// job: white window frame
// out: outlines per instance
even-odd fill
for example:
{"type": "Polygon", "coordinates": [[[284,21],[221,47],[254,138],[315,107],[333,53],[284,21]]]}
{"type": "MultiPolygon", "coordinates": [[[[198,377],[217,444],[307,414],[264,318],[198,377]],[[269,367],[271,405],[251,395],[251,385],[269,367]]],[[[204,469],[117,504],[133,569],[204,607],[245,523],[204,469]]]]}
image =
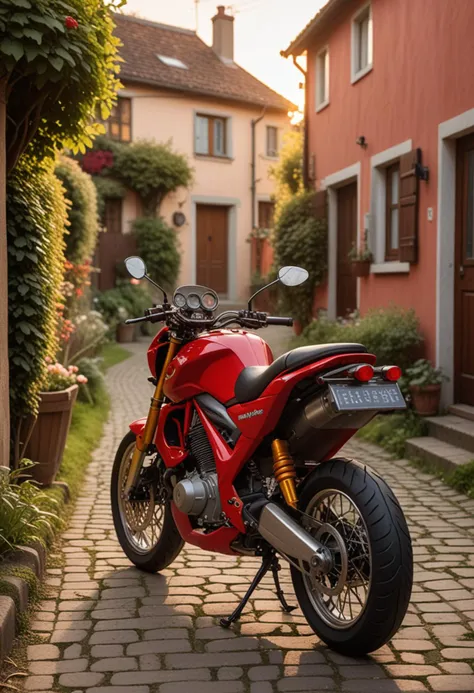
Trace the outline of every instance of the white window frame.
{"type": "Polygon", "coordinates": [[[329,47],[326,46],[317,53],[315,61],[315,96],[316,112],[319,112],[328,106],[330,102],[329,97],[330,75],[330,62],[329,47]],[[324,93],[321,95],[321,83],[320,79],[321,75],[324,75],[324,93]]]}
{"type": "Polygon", "coordinates": [[[378,153],[371,157],[371,221],[372,233],[368,235],[374,259],[371,269],[371,274],[406,273],[410,272],[410,264],[396,260],[385,260],[386,232],[386,197],[387,193],[386,178],[386,168],[396,162],[405,154],[409,153],[414,148],[411,139],[378,153]]]}
{"type": "Polygon", "coordinates": [[[279,158],[280,142],[280,134],[278,126],[274,125],[270,123],[266,125],[265,132],[265,158],[270,159],[276,160],[279,158]],[[274,129],[276,133],[276,153],[274,154],[269,153],[268,142],[268,129],[270,128],[274,129]]]}
{"type": "Polygon", "coordinates": [[[355,83],[367,74],[373,69],[373,27],[372,4],[368,3],[358,10],[352,19],[351,26],[351,84],[355,83]],[[358,68],[358,58],[360,51],[360,22],[367,13],[369,18],[368,35],[368,55],[371,59],[366,66],[362,68],[358,68]]]}

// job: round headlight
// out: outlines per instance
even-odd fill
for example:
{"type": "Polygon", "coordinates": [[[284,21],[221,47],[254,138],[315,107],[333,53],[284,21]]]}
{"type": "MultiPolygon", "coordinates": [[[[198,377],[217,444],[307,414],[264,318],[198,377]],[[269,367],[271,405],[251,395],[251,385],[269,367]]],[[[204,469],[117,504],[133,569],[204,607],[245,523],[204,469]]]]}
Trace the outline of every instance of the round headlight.
{"type": "Polygon", "coordinates": [[[217,306],[218,302],[217,297],[208,292],[202,296],[201,301],[202,307],[206,310],[211,312],[215,310],[217,306]]]}
{"type": "Polygon", "coordinates": [[[199,295],[192,293],[188,295],[187,299],[187,303],[188,307],[192,310],[197,310],[201,307],[199,295]]]}
{"type": "Polygon", "coordinates": [[[176,307],[180,308],[184,308],[186,305],[186,299],[184,295],[180,293],[176,293],[174,296],[173,300],[176,307]]]}

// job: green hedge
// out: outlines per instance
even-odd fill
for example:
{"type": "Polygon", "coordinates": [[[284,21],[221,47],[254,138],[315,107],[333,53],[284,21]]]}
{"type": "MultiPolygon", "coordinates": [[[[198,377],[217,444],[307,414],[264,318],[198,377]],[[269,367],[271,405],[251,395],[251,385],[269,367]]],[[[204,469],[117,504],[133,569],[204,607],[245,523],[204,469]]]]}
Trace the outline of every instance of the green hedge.
{"type": "Polygon", "coordinates": [[[404,369],[411,365],[421,354],[424,340],[420,330],[419,322],[413,310],[405,310],[397,306],[392,306],[388,308],[370,311],[363,318],[357,317],[346,320],[331,321],[323,314],[312,322],[303,332],[299,341],[302,344],[318,344],[342,342],[358,342],[367,347],[368,351],[377,355],[377,365],[397,365],[404,369]]]}
{"type": "Polygon", "coordinates": [[[143,258],[147,266],[147,271],[151,278],[166,288],[172,289],[175,285],[178,277],[180,262],[177,236],[174,230],[166,224],[162,218],[140,218],[133,223],[133,232],[136,238],[138,254],[143,258]]]}

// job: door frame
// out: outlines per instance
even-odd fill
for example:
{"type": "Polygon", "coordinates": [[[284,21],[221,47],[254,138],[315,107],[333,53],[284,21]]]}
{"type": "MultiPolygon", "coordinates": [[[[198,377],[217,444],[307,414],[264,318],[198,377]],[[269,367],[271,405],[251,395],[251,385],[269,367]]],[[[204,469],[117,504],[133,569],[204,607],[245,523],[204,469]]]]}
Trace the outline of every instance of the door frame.
{"type": "MultiPolygon", "coordinates": [[[[353,182],[357,182],[357,244],[360,244],[360,210],[361,206],[360,202],[361,192],[360,180],[361,174],[361,162],[359,161],[354,164],[338,171],[325,177],[322,182],[323,189],[326,189],[328,193],[328,300],[327,311],[329,319],[336,319],[337,315],[337,232],[338,228],[337,197],[337,189],[353,182]]],[[[360,309],[360,278],[357,278],[357,292],[356,301],[357,309],[360,309]]]]}
{"type": "Polygon", "coordinates": [[[191,245],[190,249],[191,261],[191,270],[190,283],[195,285],[196,281],[197,271],[196,265],[197,259],[197,204],[229,207],[228,220],[228,255],[227,259],[228,275],[228,281],[227,300],[236,300],[237,296],[237,209],[241,203],[238,198],[198,195],[194,195],[191,199],[191,245]]]}
{"type": "Polygon", "coordinates": [[[438,209],[437,242],[436,295],[436,363],[449,379],[442,388],[442,406],[448,406],[454,402],[454,385],[455,371],[454,344],[455,260],[456,204],[456,140],[474,132],[474,109],[470,109],[438,125],[438,209]]]}

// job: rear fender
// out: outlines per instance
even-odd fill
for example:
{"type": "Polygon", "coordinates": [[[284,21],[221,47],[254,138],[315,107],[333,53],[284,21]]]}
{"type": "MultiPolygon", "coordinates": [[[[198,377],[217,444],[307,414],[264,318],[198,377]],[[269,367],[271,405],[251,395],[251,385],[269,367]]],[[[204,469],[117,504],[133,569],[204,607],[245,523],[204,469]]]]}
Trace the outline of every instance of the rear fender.
{"type": "Polygon", "coordinates": [[[130,429],[137,437],[142,435],[146,425],[147,417],[143,417],[131,423],[129,427],[130,429]]]}

